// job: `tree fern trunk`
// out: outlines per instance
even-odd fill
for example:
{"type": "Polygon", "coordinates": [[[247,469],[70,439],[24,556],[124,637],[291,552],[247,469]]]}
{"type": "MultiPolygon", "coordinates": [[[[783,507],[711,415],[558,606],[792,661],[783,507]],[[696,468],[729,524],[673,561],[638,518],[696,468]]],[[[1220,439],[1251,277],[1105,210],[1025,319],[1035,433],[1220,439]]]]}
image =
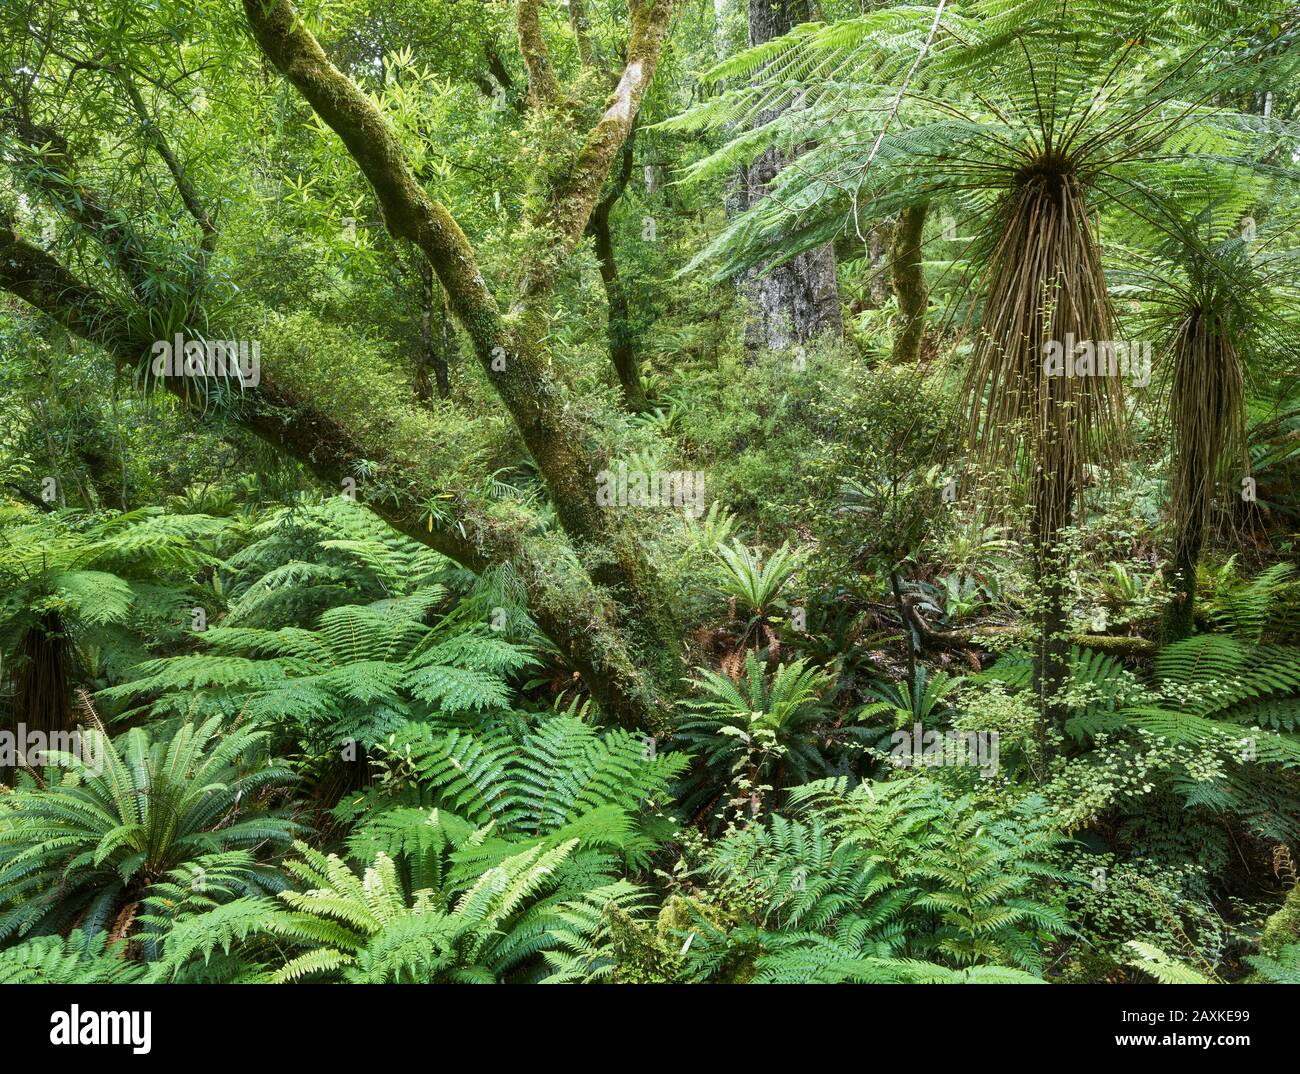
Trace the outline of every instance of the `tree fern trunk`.
{"type": "Polygon", "coordinates": [[[61,619],[57,612],[49,611],[25,633],[20,646],[16,676],[16,721],[25,725],[27,732],[40,732],[48,737],[52,732],[70,732],[74,727],[68,664],[68,642],[61,619]]]}
{"type": "Polygon", "coordinates": [[[1210,528],[1216,484],[1233,472],[1249,472],[1245,422],[1245,381],[1241,357],[1222,320],[1213,314],[1212,303],[1208,313],[1203,303],[1186,318],[1172,343],[1172,378],[1169,407],[1174,444],[1169,480],[1171,497],[1170,510],[1174,537],[1172,578],[1176,592],[1164,622],[1168,641],[1187,637],[1193,630],[1198,557],[1210,528]]]}
{"type": "Polygon", "coordinates": [[[1173,575],[1175,594],[1167,612],[1165,624],[1165,642],[1184,639],[1193,633],[1198,563],[1201,541],[1198,537],[1189,534],[1179,541],[1174,554],[1173,575]]]}
{"type": "Polygon", "coordinates": [[[1033,568],[1040,606],[1038,618],[1040,631],[1036,647],[1033,674],[1033,685],[1042,718],[1039,743],[1044,744],[1047,728],[1061,728],[1068,713],[1061,696],[1068,680],[1071,643],[1063,558],[1059,535],[1069,524],[1074,491],[1064,474],[1047,474],[1041,466],[1035,471],[1032,483],[1034,522],[1033,568]]]}

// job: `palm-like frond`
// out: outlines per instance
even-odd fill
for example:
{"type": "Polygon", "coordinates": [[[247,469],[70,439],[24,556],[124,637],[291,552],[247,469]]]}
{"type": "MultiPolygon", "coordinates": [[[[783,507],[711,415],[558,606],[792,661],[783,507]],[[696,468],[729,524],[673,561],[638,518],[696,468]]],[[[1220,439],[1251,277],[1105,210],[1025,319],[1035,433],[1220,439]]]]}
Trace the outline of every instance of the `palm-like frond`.
{"type": "Polygon", "coordinates": [[[725,773],[751,755],[768,755],[762,767],[780,763],[797,782],[826,773],[828,761],[820,749],[815,729],[825,714],[818,697],[829,681],[825,672],[801,660],[780,664],[772,674],[766,673],[756,653],[748,652],[743,672],[736,681],[707,669],[698,669],[694,681],[700,696],[688,702],[690,713],[678,726],[677,739],[716,773],[725,773]]]}
{"type": "Polygon", "coordinates": [[[0,914],[0,936],[52,930],[80,914],[83,929],[100,930],[125,903],[142,898],[173,869],[222,850],[287,846],[299,826],[265,800],[294,782],[291,772],[259,754],[265,733],[246,726],[225,727],[218,717],[199,724],[183,723],[172,735],[153,738],[139,727],[112,741],[98,728],[82,732],[81,749],[54,759],[67,768],[63,780],[43,788],[20,788],[0,801],[0,888],[5,899],[0,914]]]}

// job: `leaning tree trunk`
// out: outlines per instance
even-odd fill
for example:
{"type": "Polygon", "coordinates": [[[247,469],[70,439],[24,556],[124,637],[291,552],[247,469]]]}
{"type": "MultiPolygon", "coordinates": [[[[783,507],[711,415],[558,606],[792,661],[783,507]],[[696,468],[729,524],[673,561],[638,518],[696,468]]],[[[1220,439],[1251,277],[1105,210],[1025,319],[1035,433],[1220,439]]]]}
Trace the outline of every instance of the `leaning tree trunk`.
{"type": "MultiPolygon", "coordinates": [[[[553,361],[548,341],[555,285],[562,267],[578,245],[655,72],[672,13],[672,0],[648,0],[632,5],[624,68],[572,164],[547,178],[529,225],[547,233],[547,243],[523,261],[511,307],[503,308],[479,268],[477,254],[452,214],[419,184],[388,121],[366,94],[330,61],[289,0],[244,0],[245,15],[261,50],[304,96],[323,122],[338,134],[375,191],[390,236],[415,243],[433,265],[450,307],[542,477],[558,522],[591,582],[608,594],[620,630],[625,632],[638,663],[627,670],[646,685],[623,699],[635,723],[660,725],[666,720],[669,690],[680,671],[680,627],[673,604],[632,523],[598,504],[593,493],[608,461],[608,444],[599,417],[575,400],[563,371],[553,361]]],[[[572,123],[574,110],[549,56],[537,0],[520,0],[516,12],[521,54],[529,76],[529,104],[546,123],[572,123]]]]}
{"type": "MultiPolygon", "coordinates": [[[[745,337],[745,353],[751,357],[763,350],[785,351],[827,332],[842,333],[843,329],[833,247],[829,242],[768,271],[764,265],[747,271],[742,285],[749,306],[745,337]]],[[[749,44],[753,46],[770,41],[810,18],[808,0],[749,0],[749,44]]],[[[772,147],[745,169],[734,200],[736,209],[750,208],[762,200],[791,157],[772,147]]],[[[759,114],[758,123],[768,122],[778,113],[770,111],[759,114]]]]}

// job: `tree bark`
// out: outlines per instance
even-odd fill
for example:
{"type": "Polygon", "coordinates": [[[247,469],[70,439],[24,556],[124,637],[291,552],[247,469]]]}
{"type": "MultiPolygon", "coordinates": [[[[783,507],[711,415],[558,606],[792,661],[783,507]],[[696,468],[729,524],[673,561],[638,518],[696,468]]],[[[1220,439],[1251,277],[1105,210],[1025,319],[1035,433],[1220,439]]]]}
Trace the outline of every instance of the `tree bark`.
{"type": "MultiPolygon", "coordinates": [[[[764,350],[786,351],[830,331],[841,336],[843,329],[833,246],[829,243],[803,253],[778,267],[758,266],[744,273],[743,289],[749,304],[744,347],[749,358],[764,350]]],[[[749,45],[766,43],[810,18],[808,0],[749,0],[749,45]]],[[[741,187],[737,194],[735,208],[750,208],[762,200],[791,158],[773,146],[744,170],[741,187]]],[[[770,121],[777,113],[765,112],[758,117],[759,124],[770,121]]]]}
{"type": "Polygon", "coordinates": [[[1059,534],[1070,525],[1070,511],[1067,505],[1063,517],[1058,506],[1074,504],[1074,491],[1068,475],[1061,472],[1047,474],[1040,462],[1036,466],[1030,483],[1034,514],[1032,552],[1034,579],[1041,604],[1039,619],[1041,630],[1036,642],[1033,678],[1033,686],[1043,717],[1038,729],[1045,745],[1047,727],[1062,729],[1068,711],[1062,695],[1069,679],[1071,640],[1068,631],[1069,622],[1066,587],[1062,577],[1064,556],[1059,534]]]}
{"type": "Polygon", "coordinates": [[[433,396],[435,379],[438,398],[445,399],[450,396],[450,388],[448,354],[455,341],[446,322],[445,308],[435,284],[433,272],[427,260],[418,256],[421,293],[420,350],[416,375],[416,393],[421,402],[429,402],[433,396]],[[440,343],[436,342],[433,324],[435,312],[439,323],[440,343]],[[432,369],[433,380],[429,377],[432,369]]]}
{"type": "Polygon", "coordinates": [[[928,301],[928,296],[922,261],[922,237],[929,204],[921,203],[904,210],[894,235],[890,259],[890,266],[893,285],[898,302],[899,324],[893,350],[894,364],[916,364],[919,359],[928,301]]]}
{"type": "MultiPolygon", "coordinates": [[[[509,311],[501,310],[458,223],[417,181],[396,137],[372,100],[329,61],[288,0],[244,0],[245,14],[260,48],[342,141],[372,186],[390,235],[416,244],[427,259],[488,378],[539,469],[565,536],[535,533],[535,517],[440,487],[439,476],[417,457],[395,457],[383,442],[364,442],[309,399],[296,398],[264,370],[259,386],[235,401],[232,416],[335,486],[364,460],[400,477],[410,495],[371,507],[396,527],[476,571],[511,560],[524,581],[533,617],[581,675],[605,714],[630,726],[662,730],[681,671],[681,631],[647,555],[647,543],[623,513],[596,505],[597,474],[608,466],[608,450],[594,404],[573,395],[563,367],[545,347],[552,283],[578,245],[653,75],[671,14],[671,0],[633,0],[624,69],[569,166],[544,188],[531,226],[549,235],[524,266],[523,282],[509,311]],[[451,521],[438,521],[421,505],[445,499],[451,521]]],[[[23,242],[0,219],[0,285],[61,322],[68,330],[106,348],[121,366],[138,370],[152,341],[133,337],[131,324],[145,324],[153,296],[137,286],[129,309],[73,276],[43,252],[23,242]]],[[[570,122],[582,110],[568,108],[539,31],[536,2],[520,0],[520,41],[530,78],[530,98],[556,122],[570,122]]],[[[66,210],[120,254],[112,263],[134,285],[133,258],[120,257],[132,229],[120,230],[121,216],[96,216],[98,202],[79,193],[66,210]]],[[[186,377],[162,377],[160,386],[183,396],[194,387],[186,377]]]]}
{"type": "Polygon", "coordinates": [[[648,403],[641,381],[637,333],[633,325],[625,285],[619,275],[610,222],[610,213],[627,186],[633,169],[633,145],[636,127],[623,146],[620,170],[610,191],[593,210],[588,229],[593,238],[603,285],[606,293],[608,312],[607,331],[611,358],[627,407],[635,413],[647,409],[648,403]]]}
{"type": "Polygon", "coordinates": [[[52,733],[72,731],[75,727],[72,709],[72,686],[69,674],[69,641],[59,612],[51,610],[43,613],[38,621],[28,628],[22,639],[14,673],[15,685],[15,714],[17,722],[25,725],[29,732],[40,732],[49,741],[52,733]]]}
{"type": "Polygon", "coordinates": [[[1176,538],[1172,568],[1174,595],[1166,613],[1165,624],[1165,641],[1170,642],[1185,639],[1193,633],[1195,625],[1195,608],[1199,557],[1203,540],[1203,528],[1197,524],[1179,527],[1181,531],[1176,538]]]}

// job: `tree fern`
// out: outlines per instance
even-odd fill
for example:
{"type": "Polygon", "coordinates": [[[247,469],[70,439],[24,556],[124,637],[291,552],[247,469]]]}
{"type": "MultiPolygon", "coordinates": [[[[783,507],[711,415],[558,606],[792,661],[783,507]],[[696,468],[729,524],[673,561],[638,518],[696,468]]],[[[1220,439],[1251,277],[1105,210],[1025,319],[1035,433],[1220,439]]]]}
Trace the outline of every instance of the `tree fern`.
{"type": "Polygon", "coordinates": [[[147,654],[145,635],[159,645],[174,643],[190,625],[191,607],[206,601],[195,575],[217,563],[215,553],[226,522],[208,517],[167,515],[158,509],[145,509],[98,519],[63,511],[0,529],[0,655],[6,656],[6,673],[16,678],[17,704],[28,726],[44,731],[72,729],[72,688],[77,677],[85,677],[86,654],[93,649],[107,669],[119,675],[147,654]]]}

